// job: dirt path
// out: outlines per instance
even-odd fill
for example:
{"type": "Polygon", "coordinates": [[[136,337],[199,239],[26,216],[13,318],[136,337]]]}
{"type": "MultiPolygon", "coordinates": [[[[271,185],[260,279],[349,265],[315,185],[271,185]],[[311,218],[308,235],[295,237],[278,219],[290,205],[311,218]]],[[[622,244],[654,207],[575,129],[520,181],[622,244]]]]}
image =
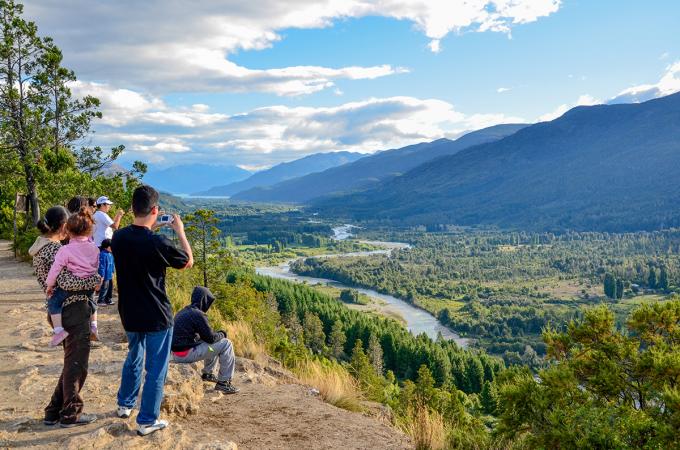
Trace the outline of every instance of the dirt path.
{"type": "Polygon", "coordinates": [[[297,384],[285,371],[261,366],[251,361],[239,359],[236,381],[242,392],[233,396],[216,395],[209,385],[195,380],[196,369],[189,367],[171,367],[169,384],[183,376],[193,383],[187,391],[195,404],[193,413],[183,417],[171,416],[171,429],[140,439],[133,433],[134,421],[117,419],[113,413],[121,366],[126,352],[125,338],[115,308],[102,308],[99,315],[102,343],[91,352],[89,377],[83,390],[86,412],[96,414],[99,419],[93,425],[68,430],[42,425],[42,410],[48,400],[61,369],[63,354],[61,349],[50,349],[46,346],[50,332],[46,324],[43,297],[29,265],[13,260],[8,241],[0,241],[0,399],[0,447],[60,448],[199,448],[282,449],[399,449],[412,447],[403,434],[373,417],[345,411],[327,404],[311,393],[309,387],[297,384]]]}

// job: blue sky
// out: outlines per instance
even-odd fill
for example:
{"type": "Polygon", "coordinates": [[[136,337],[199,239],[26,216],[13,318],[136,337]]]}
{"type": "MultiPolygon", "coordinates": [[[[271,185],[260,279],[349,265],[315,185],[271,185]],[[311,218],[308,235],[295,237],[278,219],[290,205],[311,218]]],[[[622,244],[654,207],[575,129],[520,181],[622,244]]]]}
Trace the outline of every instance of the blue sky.
{"type": "Polygon", "coordinates": [[[601,0],[479,0],[472,9],[455,0],[413,0],[329,2],[298,0],[291,6],[268,0],[255,4],[240,2],[215,2],[206,8],[151,2],[144,7],[132,2],[70,0],[27,2],[27,15],[37,22],[40,32],[53,36],[65,53],[65,61],[80,77],[73,89],[76,94],[92,93],[102,98],[104,116],[93,142],[105,145],[125,144],[128,149],[123,161],[139,159],[161,166],[192,162],[231,164],[257,169],[317,152],[344,150],[369,152],[442,137],[454,137],[465,131],[503,122],[550,120],[575,105],[607,102],[628,90],[619,100],[642,100],[680,90],[680,39],[676,31],[680,18],[680,2],[668,0],[650,2],[601,0]]]}

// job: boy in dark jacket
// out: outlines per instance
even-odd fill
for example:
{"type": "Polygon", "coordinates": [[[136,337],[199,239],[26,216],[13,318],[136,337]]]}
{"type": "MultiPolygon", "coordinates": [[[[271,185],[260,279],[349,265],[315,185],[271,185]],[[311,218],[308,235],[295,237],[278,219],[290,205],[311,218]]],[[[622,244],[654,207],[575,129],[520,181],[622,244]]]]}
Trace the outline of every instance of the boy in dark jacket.
{"type": "Polygon", "coordinates": [[[99,247],[100,251],[98,273],[102,278],[102,285],[99,292],[98,305],[109,306],[116,303],[112,300],[113,288],[113,274],[115,271],[113,257],[111,250],[111,239],[104,239],[99,247]]]}
{"type": "Polygon", "coordinates": [[[227,394],[233,394],[239,391],[231,382],[234,373],[235,357],[232,343],[226,336],[224,331],[214,332],[208,323],[207,312],[216,298],[206,287],[196,286],[192,293],[191,304],[182,309],[175,315],[171,350],[174,363],[192,363],[201,360],[205,361],[202,377],[204,381],[216,382],[215,389],[227,394]],[[213,372],[218,359],[220,364],[218,376],[216,378],[213,372]]]}

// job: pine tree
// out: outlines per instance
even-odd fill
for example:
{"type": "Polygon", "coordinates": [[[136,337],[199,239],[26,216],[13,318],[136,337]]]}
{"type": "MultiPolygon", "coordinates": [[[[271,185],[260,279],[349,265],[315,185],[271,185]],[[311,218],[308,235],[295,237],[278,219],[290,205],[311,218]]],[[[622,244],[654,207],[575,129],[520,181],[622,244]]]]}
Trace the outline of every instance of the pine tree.
{"type": "Polygon", "coordinates": [[[335,321],[332,327],[331,332],[329,335],[329,347],[331,354],[334,358],[339,359],[343,357],[344,353],[344,347],[346,340],[346,336],[342,328],[340,321],[335,321]]]}
{"type": "Polygon", "coordinates": [[[201,270],[203,277],[203,285],[209,288],[209,282],[220,276],[225,267],[216,264],[215,257],[219,251],[220,247],[220,229],[215,226],[219,221],[213,210],[205,209],[198,209],[185,217],[187,237],[196,256],[196,266],[201,270]]]}
{"type": "Polygon", "coordinates": [[[313,352],[320,353],[324,350],[326,337],[323,329],[323,325],[319,317],[315,314],[310,312],[306,312],[303,321],[304,339],[305,345],[313,351],[313,352]]]}
{"type": "Polygon", "coordinates": [[[431,405],[434,399],[436,393],[435,386],[435,381],[430,371],[427,366],[423,364],[418,370],[418,376],[416,382],[416,388],[415,390],[416,398],[421,405],[431,405]]]}
{"type": "Polygon", "coordinates": [[[379,341],[375,334],[371,334],[369,338],[368,347],[368,354],[371,362],[377,374],[382,375],[384,370],[383,350],[379,341]]]}
{"type": "MultiPolygon", "coordinates": [[[[69,86],[76,81],[75,73],[61,66],[62,54],[50,37],[39,37],[36,24],[23,18],[23,5],[11,0],[2,0],[0,4],[0,29],[2,33],[0,40],[0,127],[3,143],[3,153],[12,157],[12,164],[22,172],[32,224],[37,223],[40,217],[40,208],[38,200],[38,186],[41,173],[45,168],[45,161],[72,157],[81,163],[81,151],[75,149],[75,144],[83,142],[90,132],[90,120],[101,117],[98,99],[88,96],[78,100],[73,99],[69,86]]],[[[102,163],[103,155],[100,148],[90,149],[84,148],[82,152],[85,157],[84,161],[102,163]]],[[[108,162],[114,159],[123,151],[122,145],[113,150],[108,162]]]]}
{"type": "Polygon", "coordinates": [[[359,382],[363,391],[370,399],[378,401],[382,400],[383,394],[383,386],[379,377],[364,350],[362,341],[357,339],[354,346],[351,357],[349,366],[350,372],[359,382]]]}
{"type": "Polygon", "coordinates": [[[624,289],[624,283],[622,279],[616,279],[616,293],[615,298],[620,299],[623,297],[624,289]]]}
{"type": "Polygon", "coordinates": [[[648,281],[648,287],[651,289],[656,289],[657,287],[657,278],[655,269],[652,267],[649,274],[648,281]]]}
{"type": "Polygon", "coordinates": [[[607,297],[612,299],[616,297],[616,281],[614,277],[611,273],[606,273],[604,279],[604,292],[607,297]]]}
{"type": "Polygon", "coordinates": [[[479,393],[483,387],[484,377],[484,370],[483,366],[480,361],[477,357],[472,357],[467,361],[466,368],[466,382],[468,390],[468,393],[479,393]]]}
{"type": "Polygon", "coordinates": [[[668,276],[667,271],[665,267],[661,267],[659,278],[658,282],[657,287],[664,290],[668,289],[668,276]]]}
{"type": "Polygon", "coordinates": [[[293,342],[297,344],[304,343],[304,331],[302,326],[298,318],[297,314],[291,313],[284,317],[284,324],[288,330],[290,336],[293,342]]]}
{"type": "Polygon", "coordinates": [[[486,414],[494,414],[497,408],[498,398],[497,390],[494,384],[493,384],[486,380],[482,389],[480,396],[481,403],[483,409],[486,414]]]}
{"type": "Polygon", "coordinates": [[[441,323],[445,325],[446,325],[450,324],[451,320],[450,312],[448,308],[444,308],[439,311],[438,318],[441,323]]]}
{"type": "Polygon", "coordinates": [[[357,290],[353,289],[344,289],[343,291],[342,289],[340,296],[340,300],[347,303],[359,303],[359,293],[357,290]]]}

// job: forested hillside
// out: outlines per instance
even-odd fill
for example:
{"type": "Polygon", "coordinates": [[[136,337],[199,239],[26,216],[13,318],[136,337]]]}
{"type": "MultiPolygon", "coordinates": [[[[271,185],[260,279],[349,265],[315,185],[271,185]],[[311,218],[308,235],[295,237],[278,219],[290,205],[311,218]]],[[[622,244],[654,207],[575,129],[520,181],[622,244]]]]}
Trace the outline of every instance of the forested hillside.
{"type": "Polygon", "coordinates": [[[319,212],[365,220],[380,220],[398,224],[435,224],[448,223],[466,225],[484,224],[531,229],[562,230],[566,229],[620,231],[656,229],[680,225],[680,186],[675,180],[680,163],[680,93],[639,104],[603,105],[574,108],[555,121],[535,124],[499,141],[481,145],[426,163],[399,177],[388,180],[366,191],[318,201],[315,206],[319,212]]]}
{"type": "Polygon", "coordinates": [[[620,234],[598,233],[570,233],[558,236],[551,233],[465,232],[364,232],[363,236],[411,243],[411,247],[393,252],[391,256],[382,255],[336,258],[310,258],[293,262],[290,267],[296,274],[336,280],[347,285],[374,289],[382,293],[393,295],[428,311],[453,330],[472,339],[472,346],[503,357],[507,364],[524,364],[536,368],[543,365],[546,348],[541,337],[545,327],[562,327],[571,320],[580,317],[585,309],[593,305],[605,303],[615,312],[620,324],[632,309],[642,303],[659,301],[672,292],[680,293],[680,260],[677,255],[680,248],[680,230],[620,234]],[[610,281],[615,291],[610,290],[610,281]]]}
{"type": "Polygon", "coordinates": [[[432,142],[416,144],[402,148],[385,151],[366,157],[352,163],[276,184],[268,187],[252,189],[238,193],[234,198],[242,200],[259,201],[292,202],[297,203],[306,202],[314,198],[338,192],[350,192],[376,185],[379,182],[401,174],[425,162],[444,155],[451,155],[471,146],[500,139],[513,133],[525,126],[520,123],[494,126],[469,133],[453,141],[446,139],[440,139],[432,142]]]}

